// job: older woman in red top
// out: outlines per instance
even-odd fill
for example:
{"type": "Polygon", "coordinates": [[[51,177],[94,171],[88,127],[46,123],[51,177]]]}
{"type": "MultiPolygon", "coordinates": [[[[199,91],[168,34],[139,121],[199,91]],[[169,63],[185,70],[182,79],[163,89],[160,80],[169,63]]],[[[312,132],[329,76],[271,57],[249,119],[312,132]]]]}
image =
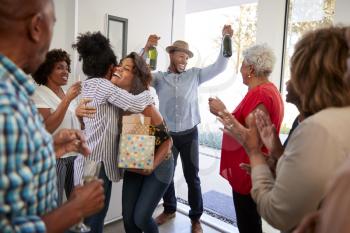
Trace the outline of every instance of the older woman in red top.
{"type": "MultiPolygon", "coordinates": [[[[249,128],[254,126],[255,119],[254,116],[254,111],[260,109],[269,115],[272,122],[276,127],[278,133],[283,117],[283,103],[279,92],[275,85],[267,79],[272,72],[275,61],[275,57],[271,49],[266,44],[252,46],[243,52],[244,59],[240,70],[243,79],[243,83],[248,86],[248,92],[240,103],[232,113],[239,122],[249,128]]],[[[255,203],[249,194],[252,187],[250,175],[240,167],[243,164],[249,164],[249,158],[240,143],[225,133],[223,136],[220,171],[220,175],[227,179],[232,187],[233,191],[233,197],[237,219],[237,223],[240,233],[262,233],[261,219],[257,211],[255,203]]],[[[213,114],[217,115],[226,110],[225,105],[217,98],[210,98],[209,101],[210,110],[213,114]]],[[[266,147],[261,150],[267,153],[266,147]]]]}

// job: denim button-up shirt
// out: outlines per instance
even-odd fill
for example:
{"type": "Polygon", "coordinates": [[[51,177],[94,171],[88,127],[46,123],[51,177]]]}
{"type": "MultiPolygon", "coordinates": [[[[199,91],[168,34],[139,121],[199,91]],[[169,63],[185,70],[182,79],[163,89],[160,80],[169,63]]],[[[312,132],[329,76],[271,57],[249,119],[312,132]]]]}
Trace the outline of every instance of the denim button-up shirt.
{"type": "Polygon", "coordinates": [[[171,71],[153,73],[153,85],[157,92],[159,99],[159,109],[168,127],[171,132],[182,132],[191,129],[200,123],[200,118],[198,100],[198,87],[203,83],[210,80],[223,71],[224,71],[227,65],[228,59],[222,56],[222,50],[220,53],[215,63],[204,68],[192,68],[179,74],[170,72],[171,71]]]}

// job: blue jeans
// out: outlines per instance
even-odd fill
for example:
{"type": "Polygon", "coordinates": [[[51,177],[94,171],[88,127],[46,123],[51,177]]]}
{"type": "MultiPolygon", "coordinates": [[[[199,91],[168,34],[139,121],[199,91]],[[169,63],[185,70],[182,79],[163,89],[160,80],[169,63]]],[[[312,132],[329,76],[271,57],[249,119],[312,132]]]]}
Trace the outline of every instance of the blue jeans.
{"type": "Polygon", "coordinates": [[[104,208],[99,212],[85,219],[84,223],[87,225],[91,227],[91,232],[96,233],[103,233],[104,221],[106,215],[108,210],[111,195],[112,183],[108,178],[105,172],[104,165],[102,162],[99,178],[103,180],[104,184],[103,183],[104,189],[105,199],[104,208]]]}
{"type": "MultiPolygon", "coordinates": [[[[179,152],[182,164],[183,172],[188,188],[188,202],[190,207],[189,216],[192,220],[196,220],[200,218],[203,212],[203,203],[201,189],[201,184],[200,179],[198,175],[199,169],[199,161],[198,138],[198,131],[196,126],[191,130],[187,131],[184,133],[171,133],[173,141],[173,146],[172,150],[174,158],[175,163],[174,170],[176,165],[179,152]]],[[[177,203],[175,193],[174,182],[173,179],[163,197],[164,203],[164,213],[172,213],[176,211],[177,203]]]]}
{"type": "Polygon", "coordinates": [[[162,162],[153,173],[148,176],[144,176],[136,173],[125,171],[124,176],[122,195],[122,211],[124,226],[126,233],[158,233],[158,227],[152,217],[154,211],[173,177],[174,163],[172,158],[171,158],[162,162]]]}

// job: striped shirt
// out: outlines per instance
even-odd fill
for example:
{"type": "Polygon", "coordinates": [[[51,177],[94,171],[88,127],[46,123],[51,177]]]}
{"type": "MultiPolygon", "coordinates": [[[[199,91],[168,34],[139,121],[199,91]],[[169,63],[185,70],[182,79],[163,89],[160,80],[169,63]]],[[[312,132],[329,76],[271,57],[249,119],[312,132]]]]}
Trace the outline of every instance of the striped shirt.
{"type": "Polygon", "coordinates": [[[5,233],[16,232],[36,233],[45,232],[46,228],[44,223],[40,217],[45,214],[56,208],[57,191],[56,188],[56,164],[51,135],[46,131],[41,118],[34,104],[29,97],[34,93],[35,87],[27,75],[8,59],[0,54],[0,168],[0,231],[5,233]]]}
{"type": "MultiPolygon", "coordinates": [[[[150,91],[146,91],[138,95],[133,95],[128,92],[127,91],[117,87],[108,80],[104,78],[92,78],[83,82],[82,87],[82,97],[93,99],[90,105],[96,108],[97,111],[94,118],[84,118],[85,130],[84,132],[87,139],[87,143],[92,153],[88,157],[88,159],[96,161],[103,161],[107,176],[111,181],[116,182],[121,179],[121,170],[117,167],[118,157],[119,132],[118,127],[119,112],[121,108],[122,110],[137,113],[142,112],[145,107],[154,103],[150,91]]],[[[80,155],[75,162],[75,184],[79,184],[81,181],[83,168],[84,158],[80,155]]]]}

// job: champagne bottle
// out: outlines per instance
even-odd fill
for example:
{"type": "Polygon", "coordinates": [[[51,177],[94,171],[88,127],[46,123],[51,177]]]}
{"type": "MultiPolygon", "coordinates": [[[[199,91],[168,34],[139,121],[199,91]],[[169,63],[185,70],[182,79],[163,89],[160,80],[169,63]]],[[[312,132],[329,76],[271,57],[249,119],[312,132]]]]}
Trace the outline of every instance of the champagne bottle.
{"type": "Polygon", "coordinates": [[[226,34],[223,39],[223,56],[226,57],[231,57],[232,55],[232,45],[231,36],[228,34],[226,34]]]}
{"type": "Polygon", "coordinates": [[[156,70],[157,64],[157,59],[158,53],[156,49],[156,47],[151,47],[148,52],[149,62],[149,63],[151,70],[156,70]]]}

